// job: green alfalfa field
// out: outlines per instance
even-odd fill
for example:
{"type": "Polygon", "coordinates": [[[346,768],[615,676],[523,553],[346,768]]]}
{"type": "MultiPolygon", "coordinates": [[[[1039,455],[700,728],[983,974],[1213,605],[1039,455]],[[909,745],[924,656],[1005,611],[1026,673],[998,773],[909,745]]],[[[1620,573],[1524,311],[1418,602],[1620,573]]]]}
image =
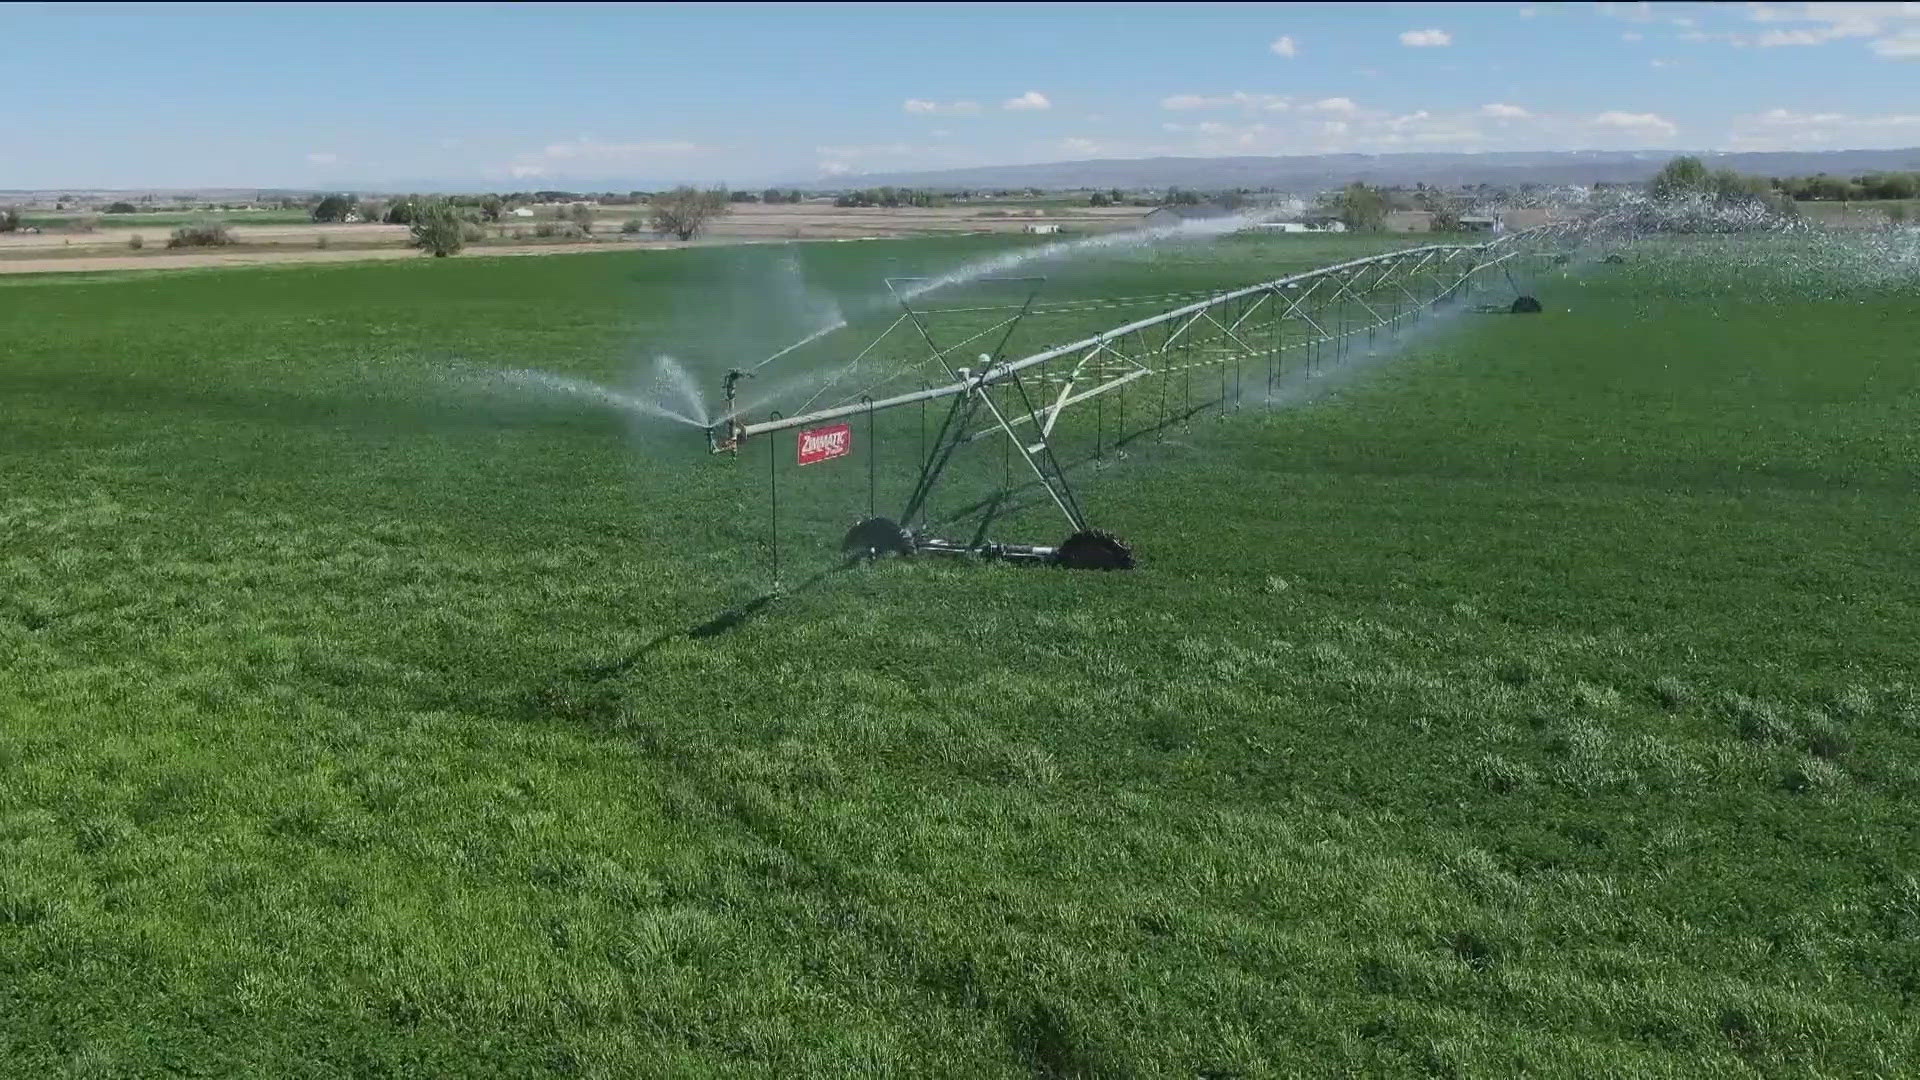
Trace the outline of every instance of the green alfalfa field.
{"type": "MultiPolygon", "coordinates": [[[[10,1075],[631,1076],[1911,1075],[1920,1065],[1920,611],[1912,541],[1920,524],[1920,303],[1911,283],[1783,240],[1668,240],[1540,277],[1541,316],[1459,316],[1329,394],[1289,407],[1200,415],[1085,484],[1091,513],[1135,544],[1142,566],[1125,575],[896,561],[830,574],[831,555],[789,541],[784,594],[768,600],[761,452],[709,459],[691,428],[643,424],[575,400],[476,392],[462,372],[523,366],[617,383],[669,327],[752,320],[731,284],[761,251],[852,287],[894,270],[952,266],[1008,240],[945,240],[7,281],[0,289],[0,1066],[10,1075]]],[[[1087,295],[1212,286],[1357,254],[1365,239],[1219,245],[1067,281],[1087,295]]]]}

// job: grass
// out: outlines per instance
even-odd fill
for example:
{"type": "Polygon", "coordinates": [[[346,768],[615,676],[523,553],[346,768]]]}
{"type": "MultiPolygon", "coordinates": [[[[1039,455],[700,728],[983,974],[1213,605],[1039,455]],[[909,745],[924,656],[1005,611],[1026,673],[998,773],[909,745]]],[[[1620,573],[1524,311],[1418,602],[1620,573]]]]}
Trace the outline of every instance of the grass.
{"type": "Polygon", "coordinates": [[[1920,223],[1920,199],[1907,200],[1801,201],[1796,204],[1799,216],[1809,221],[1822,224],[1847,224],[1866,220],[1878,225],[1890,222],[1897,207],[1905,223],[1920,223]]]}
{"type": "MultiPolygon", "coordinates": [[[[0,476],[0,1058],[22,1074],[705,1075],[1910,1074],[1920,1040],[1920,874],[1910,812],[1920,786],[1914,591],[1914,292],[1843,279],[1809,300],[1750,246],[1641,247],[1625,266],[1542,281],[1543,316],[1475,319],[1413,342],[1393,365],[1309,407],[1201,419],[1085,484],[1096,521],[1132,537],[1146,563],[1126,576],[897,563],[811,578],[828,560],[791,540],[788,596],[744,611],[765,583],[758,454],[708,459],[692,433],[474,388],[465,371],[525,365],[613,381],[660,346],[714,364],[764,341],[697,356],[696,316],[713,336],[762,319],[732,291],[788,256],[842,294],[1017,242],[961,239],[0,281],[0,476]]],[[[1060,269],[1057,297],[1213,287],[1277,265],[1352,256],[1366,239],[1315,236],[1060,269]]],[[[791,506],[801,524],[840,508],[791,506]]]]}

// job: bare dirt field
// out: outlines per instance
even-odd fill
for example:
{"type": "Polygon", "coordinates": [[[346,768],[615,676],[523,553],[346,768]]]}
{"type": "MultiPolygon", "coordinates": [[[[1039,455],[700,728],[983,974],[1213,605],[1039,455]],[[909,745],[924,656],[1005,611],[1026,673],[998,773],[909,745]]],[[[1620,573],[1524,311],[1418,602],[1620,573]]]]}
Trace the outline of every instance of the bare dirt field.
{"type": "Polygon", "coordinates": [[[1138,207],[1101,208],[1083,207],[1050,211],[1013,204],[1003,208],[980,203],[928,208],[844,208],[805,203],[772,205],[739,204],[731,215],[716,222],[711,233],[716,237],[735,237],[803,239],[810,237],[895,235],[984,231],[1017,232],[1034,225],[1056,225],[1066,232],[1104,231],[1133,225],[1148,211],[1138,207]]]}
{"type": "MultiPolygon", "coordinates": [[[[10,259],[0,258],[0,274],[104,272],[149,269],[182,269],[275,264],[374,261],[422,257],[420,252],[402,244],[377,247],[338,248],[305,247],[280,249],[249,247],[179,251],[105,253],[95,249],[82,254],[59,257],[10,259]]],[[[493,243],[471,246],[468,252],[491,256],[548,255],[636,248],[658,248],[688,246],[649,238],[639,242],[595,241],[535,244],[493,243]]]]}
{"type": "MultiPolygon", "coordinates": [[[[237,243],[226,249],[167,249],[171,227],[113,223],[89,232],[50,231],[0,235],[0,273],[89,272],[303,262],[333,262],[414,257],[405,226],[376,224],[286,224],[230,226],[237,243]],[[145,245],[136,251],[128,242],[138,234],[145,245]]],[[[936,208],[842,208],[819,204],[762,205],[736,203],[730,214],[714,222],[698,244],[882,237],[971,232],[1020,232],[1032,226],[1057,226],[1062,233],[1098,232],[1133,227],[1146,211],[1136,207],[1044,209],[1016,204],[998,207],[978,203],[936,208]]],[[[584,240],[535,240],[535,229],[542,220],[553,221],[553,210],[540,207],[533,218],[507,218],[489,228],[489,239],[468,249],[475,253],[507,255],[556,254],[628,248],[686,246],[648,233],[620,235],[619,224],[629,218],[645,219],[646,207],[597,207],[595,236],[584,240]]]]}

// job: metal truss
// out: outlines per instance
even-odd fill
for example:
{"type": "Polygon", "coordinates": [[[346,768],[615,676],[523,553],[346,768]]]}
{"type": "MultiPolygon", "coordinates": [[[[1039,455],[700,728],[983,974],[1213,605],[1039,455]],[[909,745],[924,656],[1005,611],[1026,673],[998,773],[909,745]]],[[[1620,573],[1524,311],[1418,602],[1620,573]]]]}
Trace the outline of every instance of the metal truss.
{"type": "Polygon", "coordinates": [[[1162,418],[1173,416],[1171,396],[1191,404],[1191,381],[1198,372],[1220,372],[1220,400],[1240,400],[1239,378],[1244,365],[1264,365],[1269,386],[1290,357],[1303,357],[1306,371],[1349,348],[1352,338],[1390,333],[1438,308],[1457,303],[1488,281],[1512,280],[1512,269],[1559,255],[1579,239],[1588,223],[1565,222],[1504,236],[1486,243],[1425,245],[1377,254],[1195,298],[1088,337],[1016,357],[1002,355],[1017,325],[1035,308],[1036,279],[1016,279],[1028,287],[1023,302],[1002,307],[949,309],[1007,315],[967,326],[971,332],[948,342],[912,300],[919,291],[888,282],[902,313],[853,359],[850,370],[892,334],[917,333],[931,367],[947,381],[910,391],[753,422],[730,414],[708,434],[711,447],[728,451],[753,438],[912,405],[951,399],[937,436],[924,453],[917,482],[897,524],[910,529],[955,452],[980,439],[1004,438],[1039,488],[1078,534],[1089,527],[1055,447],[1065,416],[1129,387],[1147,386],[1162,418]],[[1168,389],[1178,379],[1187,383],[1179,392],[1168,389]]]}

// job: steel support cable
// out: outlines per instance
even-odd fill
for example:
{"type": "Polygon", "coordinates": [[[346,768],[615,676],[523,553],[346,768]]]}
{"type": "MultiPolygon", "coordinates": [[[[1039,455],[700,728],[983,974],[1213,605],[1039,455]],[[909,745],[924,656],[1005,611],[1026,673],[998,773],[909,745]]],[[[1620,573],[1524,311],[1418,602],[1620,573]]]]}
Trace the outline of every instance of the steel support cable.
{"type": "Polygon", "coordinates": [[[834,388],[840,381],[857,369],[858,365],[894,331],[905,319],[905,315],[897,317],[857,355],[837,372],[799,407],[796,411],[803,412],[810,407],[829,390],[834,388]]]}
{"type": "MultiPolygon", "coordinates": [[[[869,393],[890,382],[915,373],[932,361],[941,361],[943,365],[945,356],[1019,319],[1015,318],[1003,321],[978,332],[933,355],[884,376],[860,392],[869,393]]],[[[828,387],[815,394],[816,398],[825,391],[828,387]]],[[[908,316],[902,315],[900,320],[905,320],[908,316]]]]}

